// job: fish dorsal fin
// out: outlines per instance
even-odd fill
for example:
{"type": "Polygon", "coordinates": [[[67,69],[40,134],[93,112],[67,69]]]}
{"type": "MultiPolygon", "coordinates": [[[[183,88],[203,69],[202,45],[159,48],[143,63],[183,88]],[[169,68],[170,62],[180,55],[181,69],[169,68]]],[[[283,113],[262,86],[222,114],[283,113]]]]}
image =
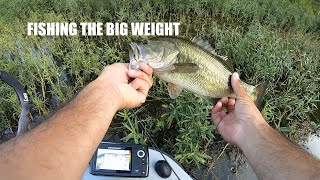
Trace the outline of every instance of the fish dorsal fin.
{"type": "Polygon", "coordinates": [[[199,36],[195,36],[192,40],[192,42],[193,42],[200,46],[204,48],[213,54],[219,56],[214,49],[213,47],[212,49],[211,43],[210,45],[208,41],[203,39],[203,38],[199,36]]]}
{"type": "Polygon", "coordinates": [[[184,88],[180,86],[172,83],[168,83],[168,88],[169,96],[173,99],[177,98],[179,96],[183,89],[184,88]]]}
{"type": "Polygon", "coordinates": [[[210,45],[208,41],[203,39],[202,37],[198,36],[197,36],[193,38],[192,41],[193,42],[200,46],[204,48],[213,54],[220,57],[226,61],[228,60],[227,56],[222,56],[218,55],[214,48],[212,48],[211,43],[210,45]]]}
{"type": "Polygon", "coordinates": [[[233,73],[234,71],[234,69],[231,61],[227,61],[227,57],[225,56],[220,56],[218,57],[222,58],[222,60],[227,68],[233,73]]]}
{"type": "Polygon", "coordinates": [[[176,63],[174,64],[173,65],[171,71],[173,73],[192,73],[196,72],[199,68],[197,64],[191,63],[176,63]]]}
{"type": "Polygon", "coordinates": [[[222,60],[224,62],[225,66],[227,66],[228,69],[232,72],[234,72],[234,69],[231,61],[229,60],[228,62],[227,56],[220,56],[218,55],[222,60]]]}
{"type": "Polygon", "coordinates": [[[217,53],[212,47],[207,40],[205,40],[201,37],[199,36],[197,36],[193,38],[192,41],[193,42],[202,47],[210,52],[215,56],[219,57],[226,62],[222,64],[225,64],[228,68],[229,70],[233,72],[234,70],[232,63],[229,60],[228,62],[228,57],[226,56],[221,56],[217,54],[217,53]]]}

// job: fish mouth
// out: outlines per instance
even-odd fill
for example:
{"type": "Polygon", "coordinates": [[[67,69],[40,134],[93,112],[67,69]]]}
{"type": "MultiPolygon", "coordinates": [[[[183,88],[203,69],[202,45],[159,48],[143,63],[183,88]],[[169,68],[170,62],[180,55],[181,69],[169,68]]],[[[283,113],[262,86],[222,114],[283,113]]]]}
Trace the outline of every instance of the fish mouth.
{"type": "Polygon", "coordinates": [[[137,62],[141,61],[147,64],[149,64],[149,63],[142,59],[141,54],[141,50],[139,49],[137,44],[135,43],[130,43],[129,54],[130,63],[129,66],[129,70],[135,70],[140,69],[139,63],[137,62]]]}
{"type": "Polygon", "coordinates": [[[163,48],[159,54],[155,56],[150,58],[146,58],[146,54],[147,55],[145,50],[143,47],[136,43],[130,43],[129,54],[130,63],[129,66],[129,70],[136,70],[140,69],[139,61],[149,65],[155,70],[156,70],[164,66],[164,64],[162,61],[164,49],[163,51],[163,48]]]}

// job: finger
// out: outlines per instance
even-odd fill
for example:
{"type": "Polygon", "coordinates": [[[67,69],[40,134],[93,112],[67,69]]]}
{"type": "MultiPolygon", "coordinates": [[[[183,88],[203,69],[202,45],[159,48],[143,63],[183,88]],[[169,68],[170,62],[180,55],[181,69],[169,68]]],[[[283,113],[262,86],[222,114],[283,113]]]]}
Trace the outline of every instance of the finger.
{"type": "Polygon", "coordinates": [[[218,111],[218,117],[219,115],[220,119],[222,119],[228,114],[224,111],[220,111],[219,113],[218,111]]]}
{"type": "Polygon", "coordinates": [[[241,83],[239,76],[239,74],[235,72],[236,73],[233,73],[231,80],[232,87],[237,97],[237,99],[246,98],[248,96],[246,92],[241,83]]]}
{"type": "Polygon", "coordinates": [[[219,101],[212,110],[211,118],[215,125],[217,126],[220,122],[226,115],[226,114],[223,109],[222,103],[219,101]]]}
{"type": "Polygon", "coordinates": [[[139,63],[141,70],[148,74],[150,77],[152,75],[153,71],[152,67],[144,63],[139,63]]]}
{"type": "Polygon", "coordinates": [[[229,98],[227,109],[228,113],[232,112],[235,108],[235,99],[229,98]]]}
{"type": "Polygon", "coordinates": [[[145,96],[147,96],[148,92],[150,88],[150,86],[148,82],[142,79],[137,78],[135,79],[130,83],[131,87],[135,89],[138,93],[142,93],[145,96]]]}
{"type": "Polygon", "coordinates": [[[215,124],[214,124],[216,127],[216,129],[219,133],[219,126],[223,120],[223,118],[227,115],[226,112],[222,111],[220,112],[219,113],[219,118],[217,119],[215,124]]]}
{"type": "Polygon", "coordinates": [[[105,67],[104,68],[100,76],[103,77],[109,76],[110,77],[114,75],[115,74],[119,75],[124,82],[127,82],[130,78],[127,74],[128,68],[128,64],[126,63],[113,63],[115,64],[108,65],[105,67]]]}
{"type": "Polygon", "coordinates": [[[220,99],[212,110],[212,114],[215,114],[217,116],[222,114],[219,114],[219,112],[224,112],[223,106],[224,107],[228,102],[228,98],[226,97],[224,97],[220,99]]]}
{"type": "MultiPolygon", "coordinates": [[[[117,63],[115,64],[119,64],[125,67],[125,71],[128,72],[129,72],[129,63],[117,63]]],[[[127,83],[130,79],[131,78],[127,75],[125,76],[126,78],[127,83]]]]}
{"type": "Polygon", "coordinates": [[[212,114],[216,114],[221,111],[223,110],[223,106],[221,102],[220,101],[218,102],[217,103],[212,110],[212,114]]]}
{"type": "Polygon", "coordinates": [[[235,105],[228,105],[227,110],[228,113],[232,113],[230,112],[234,111],[235,107],[235,105]]]}
{"type": "MultiPolygon", "coordinates": [[[[129,63],[118,63],[120,64],[126,68],[126,72],[129,72],[129,63]]],[[[127,83],[130,79],[130,78],[127,74],[126,77],[127,83]]]]}
{"type": "Polygon", "coordinates": [[[153,82],[153,81],[152,77],[148,76],[145,72],[138,70],[134,70],[136,71],[128,71],[128,76],[132,78],[138,78],[144,80],[148,82],[150,87],[152,86],[153,82]]]}
{"type": "Polygon", "coordinates": [[[129,63],[120,63],[123,64],[128,70],[129,68],[129,63]]]}
{"type": "Polygon", "coordinates": [[[227,115],[226,114],[224,111],[222,111],[218,113],[224,113],[224,115],[219,116],[221,115],[216,116],[218,117],[214,119],[212,118],[216,128],[215,128],[217,131],[218,133],[219,127],[219,126],[223,120],[222,116],[223,117],[227,115]]]}
{"type": "Polygon", "coordinates": [[[150,66],[142,62],[140,62],[140,64],[141,70],[147,74],[151,82],[153,82],[152,76],[153,70],[154,69],[150,66]]]}
{"type": "Polygon", "coordinates": [[[222,98],[218,101],[222,103],[222,106],[225,106],[228,102],[228,97],[224,97],[222,98]]]}
{"type": "Polygon", "coordinates": [[[228,101],[227,105],[228,103],[228,107],[229,106],[235,105],[235,99],[231,98],[229,98],[228,101]]]}

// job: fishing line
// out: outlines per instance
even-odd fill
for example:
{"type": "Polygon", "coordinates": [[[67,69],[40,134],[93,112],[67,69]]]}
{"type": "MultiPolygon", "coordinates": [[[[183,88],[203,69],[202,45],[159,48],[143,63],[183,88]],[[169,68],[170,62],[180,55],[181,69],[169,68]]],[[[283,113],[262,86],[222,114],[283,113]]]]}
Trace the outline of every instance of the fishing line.
{"type": "MultiPolygon", "coordinates": [[[[179,180],[181,180],[175,171],[171,166],[169,162],[167,160],[165,156],[164,156],[162,152],[154,141],[150,134],[148,133],[147,129],[143,127],[142,123],[139,121],[138,120],[138,125],[145,131],[145,133],[148,137],[151,143],[153,148],[154,148],[159,152],[160,152],[161,155],[166,162],[168,162],[168,163],[169,167],[173,170],[172,171],[178,179],[179,180]]],[[[135,115],[137,119],[139,119],[136,115],[135,115]]]]}

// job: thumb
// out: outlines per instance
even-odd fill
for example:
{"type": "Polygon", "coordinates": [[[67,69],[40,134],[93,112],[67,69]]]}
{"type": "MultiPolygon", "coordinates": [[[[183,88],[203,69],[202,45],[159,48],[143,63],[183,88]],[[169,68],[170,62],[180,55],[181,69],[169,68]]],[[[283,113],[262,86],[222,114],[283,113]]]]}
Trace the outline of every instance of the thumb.
{"type": "Polygon", "coordinates": [[[241,98],[246,98],[248,96],[245,90],[242,85],[240,80],[239,76],[240,75],[236,72],[232,74],[231,81],[232,86],[233,90],[235,93],[238,99],[241,98]]]}

